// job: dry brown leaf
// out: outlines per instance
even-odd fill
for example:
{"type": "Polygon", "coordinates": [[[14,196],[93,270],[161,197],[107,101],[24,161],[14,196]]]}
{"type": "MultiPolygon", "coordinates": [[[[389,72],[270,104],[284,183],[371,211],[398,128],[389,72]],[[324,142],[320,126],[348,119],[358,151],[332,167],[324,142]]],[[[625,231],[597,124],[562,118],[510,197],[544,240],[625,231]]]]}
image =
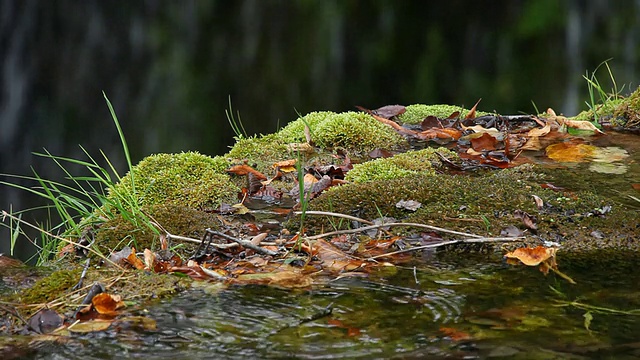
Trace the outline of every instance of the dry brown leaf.
{"type": "Polygon", "coordinates": [[[547,123],[544,127],[540,128],[535,128],[531,130],[527,133],[527,136],[532,137],[539,137],[547,135],[550,132],[551,128],[551,124],[547,123]]]}
{"type": "Polygon", "coordinates": [[[517,259],[527,266],[536,266],[548,259],[554,257],[558,248],[539,246],[538,247],[532,248],[525,247],[517,249],[512,252],[507,253],[505,256],[506,258],[517,259]]]}
{"type": "Polygon", "coordinates": [[[127,262],[139,270],[144,269],[145,267],[144,263],[137,257],[136,253],[135,248],[131,247],[131,252],[127,258],[126,257],[126,262],[127,262]]]}
{"type": "Polygon", "coordinates": [[[92,301],[93,308],[99,313],[105,315],[115,315],[117,310],[125,306],[124,302],[122,301],[121,296],[117,295],[113,295],[106,293],[100,293],[93,298],[92,301]]]}

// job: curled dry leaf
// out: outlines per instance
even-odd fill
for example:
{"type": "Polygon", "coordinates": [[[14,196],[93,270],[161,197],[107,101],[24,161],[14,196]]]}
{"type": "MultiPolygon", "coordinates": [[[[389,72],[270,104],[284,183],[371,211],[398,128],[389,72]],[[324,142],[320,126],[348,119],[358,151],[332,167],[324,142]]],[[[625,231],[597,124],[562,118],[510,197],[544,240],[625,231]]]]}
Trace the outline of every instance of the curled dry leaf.
{"type": "Polygon", "coordinates": [[[557,249],[558,248],[550,247],[539,246],[534,248],[527,248],[529,247],[519,248],[504,255],[506,258],[517,259],[524,264],[528,266],[536,266],[545,261],[555,256],[557,249]]]}
{"type": "Polygon", "coordinates": [[[94,309],[99,313],[105,315],[115,315],[117,310],[125,306],[124,302],[122,301],[121,296],[117,295],[113,295],[106,293],[100,293],[95,296],[92,300],[92,304],[94,309]]]}
{"type": "Polygon", "coordinates": [[[539,137],[547,135],[550,132],[551,128],[551,124],[547,123],[544,127],[540,128],[535,128],[531,130],[527,133],[527,136],[532,137],[539,137]]]}

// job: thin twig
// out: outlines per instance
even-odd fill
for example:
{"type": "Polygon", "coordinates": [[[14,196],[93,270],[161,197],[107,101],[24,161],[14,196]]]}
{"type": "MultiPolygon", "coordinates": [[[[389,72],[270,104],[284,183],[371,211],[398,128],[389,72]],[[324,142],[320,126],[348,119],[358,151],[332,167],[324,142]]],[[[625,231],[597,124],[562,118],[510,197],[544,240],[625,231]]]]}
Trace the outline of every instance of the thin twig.
{"type": "MultiPolygon", "coordinates": [[[[374,223],[370,221],[353,216],[345,214],[329,212],[319,211],[304,211],[305,215],[320,215],[338,217],[361,222],[366,224],[373,225],[374,223]]],[[[303,212],[299,211],[294,212],[295,215],[302,215],[303,212]]]]}
{"type": "Polygon", "coordinates": [[[246,248],[251,249],[261,254],[266,255],[274,256],[278,254],[278,252],[266,249],[262,247],[255,245],[250,241],[233,237],[229,235],[219,232],[208,229],[206,229],[207,233],[227,239],[235,242],[246,248]]]}
{"type": "Polygon", "coordinates": [[[526,237],[499,237],[497,238],[481,238],[461,239],[439,242],[441,243],[432,244],[421,246],[400,250],[393,252],[384,254],[376,255],[365,259],[368,260],[373,260],[378,258],[385,257],[407,252],[422,250],[422,249],[435,248],[458,243],[475,243],[498,242],[507,242],[520,240],[526,237]]]}
{"type": "Polygon", "coordinates": [[[437,227],[423,224],[415,223],[384,223],[386,224],[381,224],[362,227],[355,229],[341,230],[305,237],[310,240],[318,239],[330,236],[344,234],[348,234],[362,232],[369,230],[383,227],[402,226],[425,228],[442,232],[447,233],[464,236],[475,238],[482,238],[482,236],[473,234],[455,231],[437,227]]]}

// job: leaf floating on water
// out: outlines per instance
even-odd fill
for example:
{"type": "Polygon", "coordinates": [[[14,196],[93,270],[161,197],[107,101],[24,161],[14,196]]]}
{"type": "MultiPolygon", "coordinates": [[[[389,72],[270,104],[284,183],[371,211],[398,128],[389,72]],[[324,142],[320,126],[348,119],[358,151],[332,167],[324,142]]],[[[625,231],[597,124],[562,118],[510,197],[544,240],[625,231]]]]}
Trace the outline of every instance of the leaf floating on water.
{"type": "Polygon", "coordinates": [[[584,162],[589,160],[594,154],[597,148],[594,146],[582,143],[563,142],[556,144],[550,145],[545,149],[547,157],[559,162],[584,162]]]}
{"type": "Polygon", "coordinates": [[[108,329],[112,325],[113,320],[94,319],[94,320],[74,324],[68,328],[69,331],[77,333],[85,333],[103,331],[108,329]]]}

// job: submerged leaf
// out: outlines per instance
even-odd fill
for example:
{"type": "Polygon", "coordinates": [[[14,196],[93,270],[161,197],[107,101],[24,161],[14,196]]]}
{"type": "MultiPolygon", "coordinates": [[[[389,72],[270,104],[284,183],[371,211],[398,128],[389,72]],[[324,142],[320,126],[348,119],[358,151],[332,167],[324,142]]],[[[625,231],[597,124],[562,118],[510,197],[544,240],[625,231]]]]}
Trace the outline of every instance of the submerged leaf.
{"type": "Polygon", "coordinates": [[[591,157],[592,157],[597,148],[595,146],[582,143],[563,142],[547,146],[546,151],[545,149],[547,157],[559,162],[582,162],[587,161],[591,157]]]}

